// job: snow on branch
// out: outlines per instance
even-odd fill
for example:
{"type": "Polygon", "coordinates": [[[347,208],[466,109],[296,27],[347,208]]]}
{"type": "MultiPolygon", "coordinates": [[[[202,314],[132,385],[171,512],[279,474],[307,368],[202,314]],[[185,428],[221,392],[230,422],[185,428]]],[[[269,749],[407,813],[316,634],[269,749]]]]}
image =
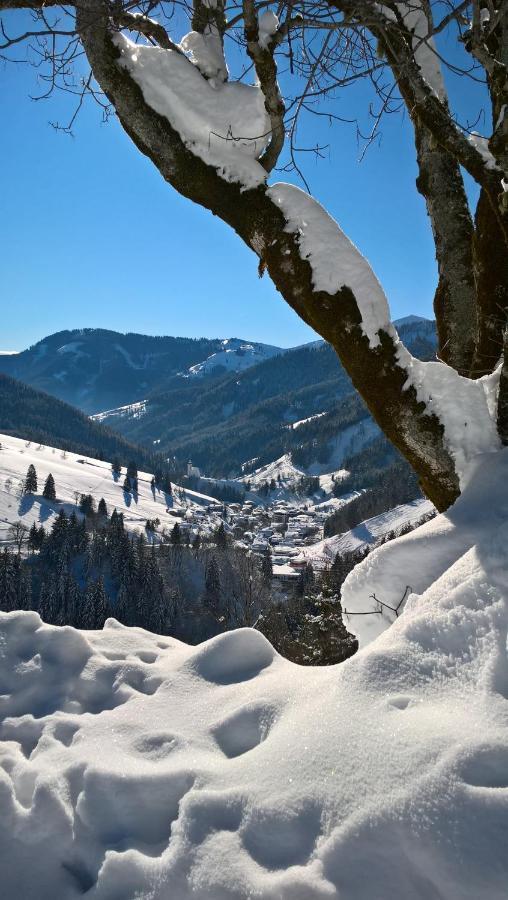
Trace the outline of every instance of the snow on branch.
{"type": "Polygon", "coordinates": [[[240,182],[245,189],[257,187],[265,181],[266,172],[257,160],[267,146],[270,136],[270,123],[265,108],[263,95],[259,87],[237,83],[225,83],[205,78],[197,66],[181,53],[156,47],[135,44],[123,35],[119,34],[114,36],[114,41],[121,54],[120,64],[126,69],[141,89],[146,103],[155,111],[166,118],[192,152],[217,170],[219,175],[226,180],[240,182]]]}
{"type": "Polygon", "coordinates": [[[429,413],[433,413],[444,427],[444,442],[454,460],[461,487],[464,488],[468,478],[470,464],[478,455],[498,450],[501,444],[496,425],[497,409],[497,398],[501,365],[497,367],[494,372],[476,380],[463,377],[451,367],[439,361],[424,362],[413,357],[400,341],[397,352],[398,362],[409,373],[404,389],[414,388],[419,401],[424,403],[429,413]]]}
{"type": "Polygon", "coordinates": [[[269,196],[281,209],[287,221],[286,231],[297,234],[302,258],[307,259],[312,267],[314,290],[335,294],[344,286],[349,287],[353,293],[362,317],[362,328],[373,348],[379,344],[378,330],[390,331],[390,314],[386,296],[369,263],[332,218],[319,203],[302,190],[289,184],[278,183],[268,189],[269,196]]]}

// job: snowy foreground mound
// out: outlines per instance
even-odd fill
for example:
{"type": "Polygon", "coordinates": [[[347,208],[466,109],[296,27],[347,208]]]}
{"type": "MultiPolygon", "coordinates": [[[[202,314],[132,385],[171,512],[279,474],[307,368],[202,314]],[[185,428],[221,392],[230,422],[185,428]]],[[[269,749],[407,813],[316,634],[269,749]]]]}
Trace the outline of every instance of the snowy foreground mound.
{"type": "MultiPolygon", "coordinates": [[[[425,528],[423,543],[414,535],[413,584],[433,556],[441,561],[428,587],[411,601],[393,626],[344,665],[326,669],[303,669],[281,659],[259,633],[247,629],[224,634],[196,648],[109,621],[103,633],[44,626],[35,613],[13,613],[0,616],[0,699],[3,722],[0,733],[0,867],[3,898],[33,900],[161,898],[168,900],[231,900],[235,898],[374,900],[448,900],[506,898],[508,889],[508,698],[507,628],[508,458],[503,452],[485,466],[459,505],[460,515],[441,516],[425,528]],[[465,535],[468,509],[479,525],[465,535]],[[444,543],[449,567],[442,571],[444,543]]],[[[407,538],[391,544],[394,555],[408,552],[407,538]]],[[[374,570],[372,560],[364,574],[368,582],[374,570]]],[[[382,548],[388,566],[391,549],[382,548]]]]}

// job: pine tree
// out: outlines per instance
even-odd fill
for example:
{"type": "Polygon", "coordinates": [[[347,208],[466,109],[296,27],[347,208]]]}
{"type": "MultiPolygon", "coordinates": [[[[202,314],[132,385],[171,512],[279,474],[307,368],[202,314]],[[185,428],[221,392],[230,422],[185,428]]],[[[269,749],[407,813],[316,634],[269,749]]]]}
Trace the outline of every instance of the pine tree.
{"type": "Polygon", "coordinates": [[[147,605],[144,627],[157,634],[163,634],[167,632],[169,610],[166,602],[164,584],[157,561],[154,544],[153,544],[147,561],[146,574],[146,592],[149,601],[147,605]]]}
{"type": "Polygon", "coordinates": [[[91,630],[102,629],[106,620],[111,614],[109,603],[106,593],[102,576],[96,581],[87,586],[81,606],[79,618],[79,627],[91,630]]]}
{"type": "Polygon", "coordinates": [[[38,612],[43,621],[49,624],[56,624],[57,618],[57,607],[58,603],[57,599],[56,580],[54,575],[50,575],[42,583],[39,597],[38,612]]]}
{"type": "Polygon", "coordinates": [[[32,553],[39,549],[39,529],[34,521],[29,531],[28,542],[28,550],[32,553]]]}
{"type": "Polygon", "coordinates": [[[106,518],[108,515],[108,513],[106,501],[102,498],[101,498],[98,505],[98,516],[106,518]]]}
{"type": "Polygon", "coordinates": [[[182,541],[181,536],[181,530],[178,522],[176,522],[170,534],[170,540],[171,544],[176,545],[180,545],[182,541]]]}
{"type": "Polygon", "coordinates": [[[223,520],[215,532],[214,538],[217,549],[224,550],[228,547],[228,539],[223,520]]]}
{"type": "Polygon", "coordinates": [[[127,476],[126,474],[123,484],[123,491],[127,493],[131,493],[131,479],[128,474],[127,476]]]}
{"type": "Polygon", "coordinates": [[[119,477],[121,473],[121,464],[119,458],[115,456],[113,459],[111,467],[112,469],[112,473],[115,478],[119,477]]]}
{"type": "Polygon", "coordinates": [[[80,509],[83,514],[86,518],[93,516],[95,509],[95,502],[93,496],[90,494],[82,494],[80,500],[80,509]]]}
{"type": "Polygon", "coordinates": [[[205,577],[205,604],[216,618],[219,618],[221,605],[221,586],[220,571],[216,557],[212,555],[207,566],[205,577]]]}
{"type": "Polygon", "coordinates": [[[0,611],[9,612],[16,608],[17,594],[17,588],[14,564],[14,556],[8,548],[0,552],[0,611]]]}
{"type": "Polygon", "coordinates": [[[24,494],[33,494],[37,492],[38,484],[36,471],[34,465],[30,464],[28,468],[25,480],[24,487],[24,494]]]}
{"type": "Polygon", "coordinates": [[[52,474],[49,473],[46,480],[44,487],[42,496],[47,500],[52,501],[56,501],[56,492],[54,479],[52,474]]]}
{"type": "Polygon", "coordinates": [[[263,555],[261,563],[261,570],[263,579],[267,585],[271,585],[273,576],[272,552],[269,547],[263,555]]]}

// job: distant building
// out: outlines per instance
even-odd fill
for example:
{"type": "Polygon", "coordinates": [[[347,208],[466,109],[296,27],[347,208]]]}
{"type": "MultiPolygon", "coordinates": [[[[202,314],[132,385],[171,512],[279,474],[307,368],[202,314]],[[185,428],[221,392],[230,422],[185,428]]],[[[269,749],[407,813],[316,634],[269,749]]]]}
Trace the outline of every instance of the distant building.
{"type": "Polygon", "coordinates": [[[200,473],[200,469],[197,467],[192,465],[192,463],[189,459],[187,466],[187,476],[190,477],[194,477],[199,478],[201,477],[200,473]]]}

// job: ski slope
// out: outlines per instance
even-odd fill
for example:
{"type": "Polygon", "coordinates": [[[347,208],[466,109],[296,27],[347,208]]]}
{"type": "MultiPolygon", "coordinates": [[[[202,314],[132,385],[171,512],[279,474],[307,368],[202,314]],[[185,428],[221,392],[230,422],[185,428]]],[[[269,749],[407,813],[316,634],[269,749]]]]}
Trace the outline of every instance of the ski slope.
{"type": "MultiPolygon", "coordinates": [[[[301,668],[281,658],[259,632],[248,629],[228,632],[196,647],[108,621],[103,632],[84,632],[44,625],[35,612],[0,613],[0,670],[2,722],[0,726],[0,862],[5,900],[76,900],[84,894],[92,900],[468,900],[506,900],[508,879],[508,692],[506,547],[508,539],[508,450],[484,461],[456,506],[412,534],[377,549],[346,581],[348,609],[375,588],[379,596],[398,597],[409,575],[416,592],[392,626],[373,615],[387,630],[340,666],[301,668]]],[[[368,616],[354,619],[362,638],[368,616]]]]}
{"type": "MultiPolygon", "coordinates": [[[[135,531],[143,531],[147,519],[159,518],[162,527],[173,528],[176,519],[167,511],[166,495],[161,491],[151,492],[151,473],[139,472],[138,479],[139,490],[136,498],[123,491],[125,469],[117,480],[113,476],[110,462],[102,461],[0,434],[0,543],[6,540],[9,527],[14,521],[22,520],[29,528],[34,521],[48,529],[62,507],[68,513],[76,509],[76,495],[91,494],[97,502],[104,497],[110,514],[114,508],[123,513],[126,528],[135,531]],[[38,494],[21,497],[20,492],[29,464],[34,464],[38,478],[38,494]],[[54,503],[44,500],[41,495],[46,477],[51,472],[54,477],[58,502],[54,503]]],[[[172,499],[168,499],[172,509],[179,510],[216,503],[215,499],[202,494],[175,486],[172,499]]]]}

